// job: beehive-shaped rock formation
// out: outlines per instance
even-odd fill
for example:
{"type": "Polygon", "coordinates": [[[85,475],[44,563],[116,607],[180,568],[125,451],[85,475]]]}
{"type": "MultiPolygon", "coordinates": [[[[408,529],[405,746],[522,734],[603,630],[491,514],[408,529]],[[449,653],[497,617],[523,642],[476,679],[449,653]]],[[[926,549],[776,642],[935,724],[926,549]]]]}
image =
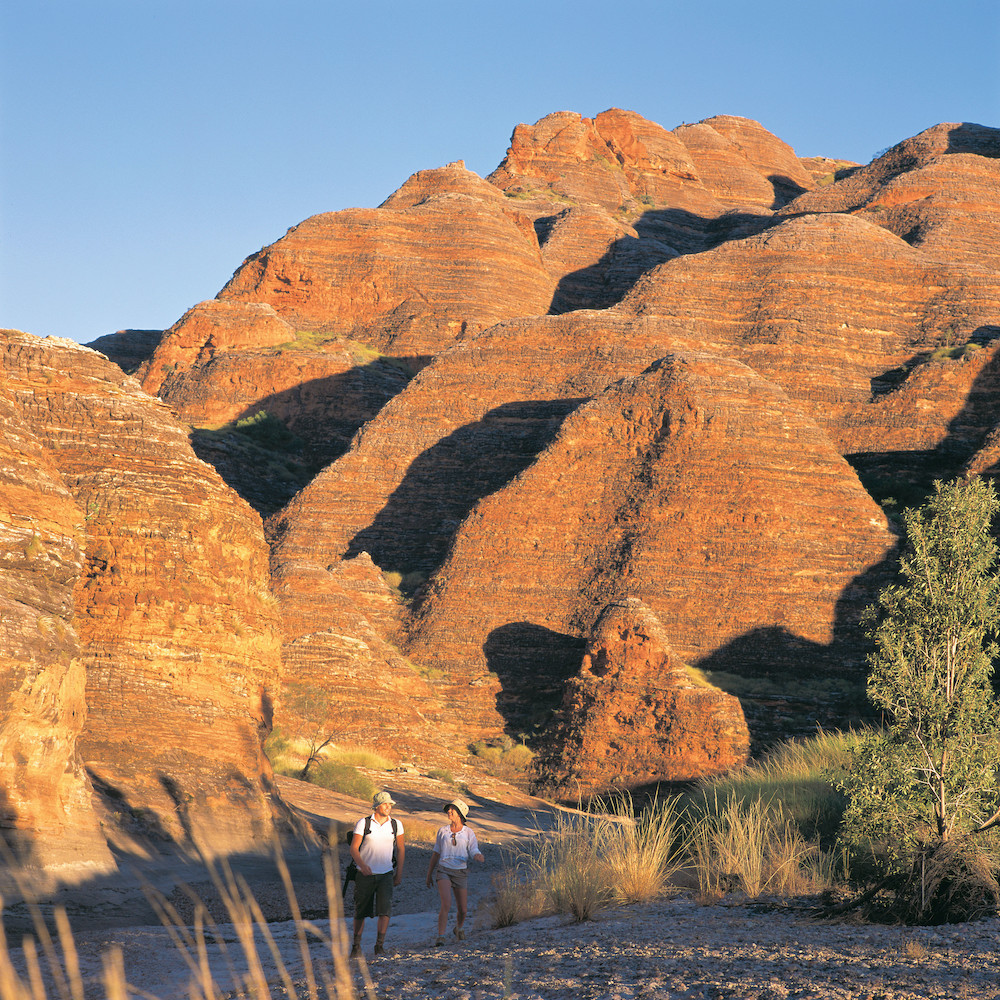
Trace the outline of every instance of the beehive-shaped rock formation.
{"type": "Polygon", "coordinates": [[[218,296],[221,300],[268,304],[295,329],[351,336],[384,353],[400,357],[431,356],[462,337],[509,316],[547,312],[556,284],[543,265],[532,222],[503,198],[496,188],[457,164],[436,173],[432,184],[419,176],[379,209],[355,209],[315,216],[290,229],[282,239],[247,259],[218,296]]]}
{"type": "Polygon", "coordinates": [[[540,760],[541,779],[550,788],[575,800],[616,790],[630,790],[661,781],[686,781],[727,771],[746,763],[749,751],[749,733],[738,699],[700,680],[672,652],[664,630],[649,608],[636,598],[626,598],[608,605],[599,615],[591,631],[579,672],[568,681],[551,737],[555,750],[552,757],[540,760]]]}
{"type": "MultiPolygon", "coordinates": [[[[76,753],[123,828],[199,844],[206,852],[264,846],[271,834],[277,803],[272,799],[269,766],[261,750],[279,680],[277,612],[268,588],[267,551],[259,518],[191,450],[186,434],[165,408],[101,355],[68,342],[46,341],[7,330],[2,337],[5,394],[37,440],[52,487],[68,517],[63,588],[73,587],[73,619],[66,623],[66,593],[42,621],[51,634],[65,636],[65,654],[86,672],[86,716],[76,741],[76,753]]],[[[67,681],[61,706],[53,684],[49,712],[62,716],[78,708],[81,691],[67,681]]]]}
{"type": "Polygon", "coordinates": [[[517,725],[519,710],[538,702],[536,687],[578,663],[579,645],[607,603],[629,595],[643,600],[663,624],[679,657],[694,664],[707,659],[736,673],[796,673],[807,651],[812,673],[861,672],[864,647],[856,622],[879,577],[856,585],[892,551],[895,541],[883,515],[820,429],[775,386],[732,359],[693,353],[668,356],[641,375],[621,380],[565,419],[551,444],[514,481],[479,501],[462,523],[409,631],[411,656],[448,674],[457,699],[463,685],[486,669],[498,677],[501,698],[516,696],[507,722],[517,725]],[[525,641],[538,631],[553,636],[543,663],[525,641]]]}

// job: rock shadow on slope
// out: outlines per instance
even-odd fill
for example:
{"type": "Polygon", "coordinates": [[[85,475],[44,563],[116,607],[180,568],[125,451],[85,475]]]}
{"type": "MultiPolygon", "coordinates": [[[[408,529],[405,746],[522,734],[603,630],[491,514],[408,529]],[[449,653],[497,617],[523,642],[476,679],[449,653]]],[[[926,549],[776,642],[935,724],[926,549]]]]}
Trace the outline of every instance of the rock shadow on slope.
{"type": "Polygon", "coordinates": [[[405,362],[397,365],[378,360],[337,374],[315,379],[262,397],[246,407],[223,429],[192,429],[191,442],[199,458],[214,466],[226,482],[265,518],[278,511],[323,468],[347,452],[354,434],[406,386],[412,376],[405,371],[405,362]]]}
{"type": "MultiPolygon", "coordinates": [[[[581,309],[606,309],[620,302],[642,276],[666,261],[676,257],[710,250],[725,242],[754,235],[774,223],[769,215],[728,210],[717,216],[704,216],[679,208],[647,210],[633,225],[639,237],[623,236],[613,242],[596,263],[564,275],[558,282],[549,310],[551,316],[581,309]]],[[[534,221],[539,243],[544,245],[559,216],[545,216],[534,221]]]]}
{"type": "MultiPolygon", "coordinates": [[[[921,505],[933,491],[933,482],[948,480],[963,474],[968,463],[987,442],[997,426],[995,416],[1000,398],[1000,351],[973,379],[964,403],[948,424],[944,438],[933,448],[858,452],[845,455],[867,491],[879,503],[896,510],[921,505]]],[[[872,398],[884,397],[895,391],[905,391],[908,377],[931,357],[930,352],[921,352],[903,365],[872,380],[872,398]]],[[[1000,338],[1000,326],[986,325],[978,327],[961,345],[943,345],[942,350],[953,349],[958,355],[970,345],[982,347],[1000,338]]],[[[1000,474],[1000,468],[984,471],[994,477],[1000,474]]]]}
{"type": "Polygon", "coordinates": [[[496,706],[509,734],[533,736],[545,729],[561,703],[566,682],[578,672],[586,644],[585,638],[555,631],[534,623],[525,621],[510,623],[492,630],[484,643],[483,650],[488,670],[497,675],[501,684],[496,706]],[[530,654],[531,668],[525,669],[525,653],[530,654]]]}
{"type": "Polygon", "coordinates": [[[404,576],[427,578],[441,565],[454,534],[477,501],[499,489],[525,469],[555,436],[564,419],[585,400],[581,398],[545,400],[527,400],[504,404],[489,411],[479,420],[458,428],[418,456],[409,466],[406,475],[372,523],[353,537],[343,557],[348,560],[366,551],[383,572],[397,572],[404,576]]]}

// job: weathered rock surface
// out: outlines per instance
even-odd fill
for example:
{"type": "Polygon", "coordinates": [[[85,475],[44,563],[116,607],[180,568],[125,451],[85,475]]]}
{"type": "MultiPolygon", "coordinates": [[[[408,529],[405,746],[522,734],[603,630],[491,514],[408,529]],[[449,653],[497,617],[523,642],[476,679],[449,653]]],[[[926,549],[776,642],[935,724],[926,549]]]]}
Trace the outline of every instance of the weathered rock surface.
{"type": "MultiPolygon", "coordinates": [[[[64,507],[77,514],[67,538],[80,546],[83,566],[74,567],[70,546],[62,585],[73,587],[73,617],[60,634],[60,615],[66,615],[66,593],[43,620],[46,630],[80,646],[64,652],[86,671],[86,721],[81,720],[75,751],[102,796],[111,828],[196,842],[209,852],[263,846],[271,832],[278,803],[271,797],[270,768],[261,750],[279,677],[277,612],[268,588],[267,551],[258,517],[192,452],[185,433],[167,411],[101,355],[68,342],[46,341],[9,331],[2,336],[5,393],[38,442],[64,507]]],[[[82,707],[72,671],[65,683],[66,705],[50,702],[47,710],[58,717],[82,707]]]]}
{"type": "Polygon", "coordinates": [[[665,630],[647,606],[634,597],[610,603],[599,615],[592,629],[578,674],[568,681],[551,737],[556,750],[551,758],[542,758],[538,770],[545,785],[577,799],[614,790],[634,789],[660,781],[686,781],[731,770],[746,763],[751,738],[738,699],[698,679],[672,651],[665,630]]]}
{"type": "MultiPolygon", "coordinates": [[[[874,496],[917,501],[930,478],[997,466],[995,339],[999,334],[997,129],[943,124],[899,145],[866,167],[823,157],[804,159],[756,122],[724,115],[668,131],[632,112],[613,109],[592,119],[564,111],[515,129],[506,158],[486,181],[457,164],[415,174],[379,208],[315,215],[245,262],[214,303],[203,303],[169,330],[141,374],[184,421],[204,427],[268,411],[296,435],[313,466],[336,459],[268,522],[274,584],[284,615],[284,656],[291,681],[329,691],[343,735],[363,740],[366,721],[378,716],[391,743],[416,753],[458,750],[469,738],[544,726],[576,670],[595,619],[608,602],[636,596],[650,606],[682,660],[737,674],[861,674],[858,615],[881,581],[879,566],[895,544],[883,517],[840,456],[848,455],[874,496]]],[[[255,457],[205,432],[196,444],[265,513],[290,496],[301,470],[277,486],[270,456],[255,457]]]]}
{"type": "Polygon", "coordinates": [[[194,367],[204,365],[218,355],[232,351],[257,350],[291,342],[295,339],[295,329],[277,315],[272,307],[263,303],[251,302],[209,300],[192,307],[171,327],[163,333],[150,360],[139,369],[137,376],[145,391],[153,395],[160,395],[166,382],[179,374],[184,375],[194,367]]]}
{"type": "Polygon", "coordinates": [[[547,312],[556,284],[543,265],[531,221],[500,195],[496,188],[457,164],[434,172],[433,182],[419,174],[377,210],[355,209],[315,216],[294,227],[280,240],[246,260],[218,296],[221,300],[269,304],[283,320],[298,329],[350,336],[383,353],[401,357],[430,357],[464,336],[506,317],[547,312]]]}
{"type": "Polygon", "coordinates": [[[850,215],[830,214],[788,219],[760,234],[667,262],[642,278],[618,308],[625,312],[655,318],[679,337],[699,336],[704,348],[737,358],[779,384],[826,428],[845,454],[860,450],[850,438],[854,411],[870,401],[883,376],[946,341],[961,345],[996,328],[1000,298],[1000,274],[974,266],[945,264],[882,228],[850,215]]]}
{"type": "Polygon", "coordinates": [[[801,196],[781,211],[785,213],[833,212],[859,215],[893,232],[933,258],[952,263],[965,262],[996,271],[1000,254],[1000,130],[971,123],[942,123],[900,143],[868,165],[857,170],[844,179],[801,196]]]}
{"type": "Polygon", "coordinates": [[[883,515],[821,430],[778,389],[736,361],[695,353],[669,356],[638,377],[623,379],[564,419],[552,442],[522,474],[477,503],[458,530],[410,628],[410,655],[448,675],[455,699],[476,676],[495,675],[500,708],[512,729],[527,728],[579,661],[580,647],[603,607],[617,599],[637,596],[658,616],[682,660],[740,674],[795,674],[807,659],[812,676],[861,672],[864,647],[855,623],[881,578],[878,568],[896,543],[883,515]]]}
{"type": "Polygon", "coordinates": [[[114,867],[91,803],[91,790],[75,748],[86,717],[85,674],[73,613],[73,591],[84,565],[83,517],[4,383],[0,390],[0,415],[5,433],[0,441],[0,731],[0,836],[22,865],[58,868],[68,878],[114,867]]]}

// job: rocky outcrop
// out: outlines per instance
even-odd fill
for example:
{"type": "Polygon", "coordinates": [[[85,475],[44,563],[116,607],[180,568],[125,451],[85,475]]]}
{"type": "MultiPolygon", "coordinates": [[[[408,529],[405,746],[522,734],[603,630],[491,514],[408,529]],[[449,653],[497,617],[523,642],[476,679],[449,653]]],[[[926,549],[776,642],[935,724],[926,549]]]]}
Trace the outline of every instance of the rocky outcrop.
{"type": "Polygon", "coordinates": [[[669,261],[642,278],[618,308],[624,312],[653,318],[680,337],[700,336],[704,348],[734,356],[781,386],[825,427],[845,454],[860,450],[850,438],[854,412],[868,403],[885,375],[945,342],[962,344],[991,330],[998,319],[1000,275],[974,266],[944,264],[880,227],[850,215],[831,214],[790,218],[761,234],[722,245],[714,250],[669,261]]]}
{"type": "Polygon", "coordinates": [[[269,304],[293,328],[354,337],[380,352],[398,357],[429,357],[468,334],[509,316],[547,312],[556,285],[543,265],[531,221],[498,194],[496,188],[457,165],[435,172],[433,183],[420,175],[377,210],[355,209],[315,216],[294,227],[280,240],[247,259],[217,297],[222,300],[269,304]]]}
{"type": "Polygon", "coordinates": [[[971,123],[942,123],[900,143],[870,163],[837,182],[803,195],[783,209],[784,213],[829,212],[856,214],[886,228],[936,260],[977,265],[993,271],[997,270],[1000,247],[1000,130],[971,123]]]}
{"type": "Polygon", "coordinates": [[[508,726],[524,726],[524,712],[543,707],[545,684],[560,683],[579,662],[579,645],[607,603],[625,597],[639,597],[662,622],[678,655],[685,661],[742,674],[794,675],[807,660],[811,676],[862,672],[865,645],[855,623],[883,578],[877,570],[896,542],[883,515],[820,429],[777,388],[734,360],[694,353],[669,356],[638,377],[623,379],[564,419],[552,442],[522,474],[477,503],[459,528],[410,628],[410,656],[449,675],[456,700],[470,680],[486,671],[494,677],[508,726]],[[537,636],[549,636],[544,660],[532,654],[537,636]]]}
{"type": "MultiPolygon", "coordinates": [[[[520,124],[514,131],[506,158],[488,178],[542,224],[572,206],[599,209],[618,220],[633,225],[640,239],[648,239],[682,253],[701,251],[735,235],[745,235],[765,226],[772,210],[813,185],[812,178],[788,146],[750,119],[722,116],[669,131],[633,112],[613,108],[591,119],[567,112],[548,115],[531,126],[520,124]]],[[[619,298],[629,286],[618,285],[619,298]]]]}
{"type": "MultiPolygon", "coordinates": [[[[63,587],[73,587],[72,621],[59,633],[66,600],[44,618],[47,631],[79,643],[78,664],[86,673],[86,721],[81,720],[75,751],[106,804],[112,828],[198,844],[208,852],[263,846],[272,832],[277,802],[272,798],[269,767],[260,746],[268,728],[279,675],[277,612],[268,588],[267,551],[258,517],[192,452],[185,432],[167,411],[101,355],[73,344],[6,332],[2,341],[5,392],[36,439],[64,504],[77,513],[68,538],[79,545],[79,567],[63,587]]],[[[54,683],[47,694],[52,715],[72,713],[81,693],[66,682],[66,705],[58,705],[54,683]]]]}
{"type": "Polygon", "coordinates": [[[609,604],[599,615],[591,631],[578,674],[568,681],[552,733],[553,755],[537,762],[541,780],[549,789],[576,801],[609,792],[635,789],[661,781],[680,782],[722,773],[744,764],[748,758],[750,738],[739,700],[702,680],[674,655],[662,626],[646,605],[632,597],[609,604]]]}
{"type": "Polygon", "coordinates": [[[257,350],[295,341],[294,328],[280,318],[272,307],[262,303],[210,301],[200,303],[189,310],[171,327],[163,333],[150,360],[139,369],[137,376],[145,390],[152,395],[160,395],[168,379],[188,373],[192,368],[203,366],[218,355],[235,351],[257,350]]]}
{"type": "Polygon", "coordinates": [[[55,868],[68,880],[114,867],[91,802],[91,790],[75,747],[86,718],[85,673],[74,617],[73,592],[84,565],[83,516],[5,384],[0,389],[0,414],[5,432],[0,443],[0,762],[0,836],[22,866],[55,868]]]}

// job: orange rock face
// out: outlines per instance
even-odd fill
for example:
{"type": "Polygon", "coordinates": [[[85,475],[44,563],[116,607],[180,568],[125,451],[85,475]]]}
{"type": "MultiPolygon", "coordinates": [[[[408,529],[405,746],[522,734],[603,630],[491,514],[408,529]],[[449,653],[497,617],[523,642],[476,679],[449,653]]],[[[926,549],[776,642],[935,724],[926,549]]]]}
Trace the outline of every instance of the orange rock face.
{"type": "Polygon", "coordinates": [[[834,212],[858,214],[889,230],[938,260],[973,264],[996,271],[1000,247],[1000,130],[970,123],[944,123],[900,143],[869,164],[836,183],[805,194],[782,211],[789,213],[808,212],[834,212]]]}
{"type": "Polygon", "coordinates": [[[114,867],[90,801],[90,789],[75,746],[86,717],[85,672],[73,615],[73,590],[84,565],[83,517],[5,383],[0,391],[0,417],[5,431],[0,446],[0,585],[0,795],[0,834],[17,858],[29,866],[57,866],[80,874],[114,867]]]}
{"type": "MultiPolygon", "coordinates": [[[[191,450],[185,433],[164,408],[100,355],[67,342],[52,342],[8,332],[2,344],[6,392],[32,431],[62,493],[63,506],[77,512],[69,538],[81,544],[82,567],[64,586],[73,588],[72,619],[64,633],[79,643],[78,661],[86,674],[86,721],[81,720],[75,749],[94,783],[124,824],[181,841],[195,841],[207,851],[262,845],[270,834],[276,805],[270,793],[270,768],[261,750],[279,677],[277,612],[268,588],[267,551],[259,519],[191,450]]],[[[68,705],[79,707],[80,689],[67,690],[68,705]]],[[[47,627],[58,631],[58,613],[47,627]]]]}
{"type": "Polygon", "coordinates": [[[705,348],[733,355],[782,387],[813,414],[840,443],[844,454],[857,450],[848,438],[853,411],[873,399],[873,382],[921,352],[936,347],[946,336],[962,344],[996,322],[1000,283],[997,273],[960,265],[945,265],[880,227],[846,215],[832,214],[788,219],[761,234],[663,264],[641,280],[619,307],[622,311],[655,318],[685,337],[699,336],[705,348]]]}
{"type": "MultiPolygon", "coordinates": [[[[329,691],[343,735],[363,739],[366,721],[378,716],[392,744],[416,755],[456,751],[478,736],[540,731],[576,684],[585,643],[602,609],[619,600],[643,600],[683,661],[744,676],[862,675],[865,646],[857,619],[883,580],[896,540],[856,472],[875,496],[918,502],[930,478],[997,466],[995,358],[999,327],[997,131],[973,125],[938,125],[863,167],[832,158],[803,159],[755,121],[723,115],[671,130],[614,108],[592,119],[564,111],[515,128],[507,155],[486,181],[456,164],[415,174],[379,208],[315,215],[245,262],[214,303],[203,303],[167,332],[143,371],[144,383],[191,425],[220,424],[267,409],[329,465],[268,520],[272,575],[284,617],[283,655],[290,679],[329,691]]],[[[247,495],[268,477],[224,440],[198,446],[247,495]]],[[[579,732],[598,733],[601,705],[579,701],[579,732]]],[[[610,687],[616,712],[653,695],[610,687]]],[[[272,512],[290,495],[268,486],[253,503],[272,512]]],[[[586,750],[595,787],[603,780],[597,743],[586,750]]]]}
{"type": "Polygon", "coordinates": [[[739,673],[796,673],[807,650],[811,672],[833,674],[860,670],[864,650],[854,625],[875,580],[867,579],[896,543],[881,512],[821,430],[778,389],[736,361],[702,354],[671,354],[639,376],[619,381],[569,415],[534,463],[506,486],[479,501],[461,525],[410,629],[410,655],[459,679],[488,669],[515,703],[506,714],[512,728],[523,721],[522,710],[539,704],[536,679],[557,674],[573,662],[601,610],[613,600],[637,596],[659,617],[681,659],[739,673]],[[544,662],[533,657],[525,638],[534,632],[552,637],[544,662]]]}
{"type": "Polygon", "coordinates": [[[221,300],[268,304],[294,328],[353,336],[380,352],[400,357],[430,356],[466,335],[509,316],[543,313],[548,310],[556,284],[544,268],[531,222],[499,196],[495,188],[461,168],[446,168],[431,189],[418,175],[410,198],[405,187],[379,210],[349,210],[312,217],[289,231],[284,238],[245,261],[219,295],[221,300]]]}
{"type": "Polygon", "coordinates": [[[660,781],[684,781],[724,772],[743,765],[748,758],[750,737],[738,699],[695,678],[671,650],[667,636],[653,613],[641,601],[631,598],[609,604],[599,615],[590,634],[579,673],[568,681],[553,731],[554,756],[539,762],[543,782],[552,790],[575,800],[612,791],[634,789],[660,781]]]}
{"type": "Polygon", "coordinates": [[[234,351],[256,350],[294,341],[295,330],[277,315],[274,309],[264,303],[226,302],[216,300],[203,302],[192,308],[160,338],[152,358],[138,370],[137,375],[145,390],[153,395],[159,395],[170,377],[207,363],[218,355],[234,351]]]}

